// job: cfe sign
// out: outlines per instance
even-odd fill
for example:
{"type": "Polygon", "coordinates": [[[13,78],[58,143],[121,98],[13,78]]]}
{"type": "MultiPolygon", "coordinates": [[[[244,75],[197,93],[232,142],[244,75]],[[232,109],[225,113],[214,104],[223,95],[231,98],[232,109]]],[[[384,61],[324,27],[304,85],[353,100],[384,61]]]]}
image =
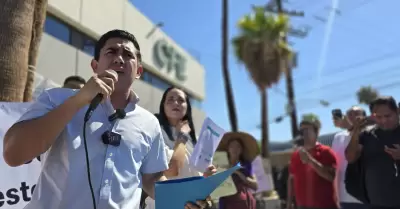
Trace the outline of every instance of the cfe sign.
{"type": "Polygon", "coordinates": [[[180,81],[185,81],[186,79],[186,59],[172,46],[165,40],[163,39],[159,39],[155,44],[153,49],[154,53],[154,58],[155,62],[159,68],[166,68],[168,73],[174,72],[173,73],[175,74],[175,78],[180,81]]]}

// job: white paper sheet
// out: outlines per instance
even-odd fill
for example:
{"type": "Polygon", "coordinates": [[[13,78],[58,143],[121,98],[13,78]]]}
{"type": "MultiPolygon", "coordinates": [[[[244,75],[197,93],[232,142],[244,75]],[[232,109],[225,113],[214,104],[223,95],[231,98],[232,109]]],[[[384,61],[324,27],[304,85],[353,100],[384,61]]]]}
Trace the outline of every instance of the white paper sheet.
{"type": "Polygon", "coordinates": [[[274,187],[273,183],[272,174],[270,173],[266,173],[264,167],[265,166],[270,166],[269,164],[265,165],[264,165],[262,157],[260,155],[256,157],[252,163],[252,168],[253,172],[256,177],[258,185],[258,190],[253,192],[256,193],[267,191],[271,191],[274,187]]]}
{"type": "MultiPolygon", "coordinates": [[[[221,197],[223,197],[236,194],[237,193],[237,189],[233,181],[231,176],[229,176],[218,188],[211,193],[211,199],[216,200],[217,200],[221,197]]],[[[223,172],[228,169],[230,168],[228,159],[227,154],[226,152],[215,152],[214,156],[213,157],[213,165],[217,167],[217,172],[223,172]]]]}
{"type": "Polygon", "coordinates": [[[216,150],[221,139],[225,132],[225,131],[215,123],[208,117],[204,120],[198,141],[196,145],[189,161],[190,165],[197,169],[199,171],[204,172],[207,168],[212,162],[214,153],[216,150]]]}

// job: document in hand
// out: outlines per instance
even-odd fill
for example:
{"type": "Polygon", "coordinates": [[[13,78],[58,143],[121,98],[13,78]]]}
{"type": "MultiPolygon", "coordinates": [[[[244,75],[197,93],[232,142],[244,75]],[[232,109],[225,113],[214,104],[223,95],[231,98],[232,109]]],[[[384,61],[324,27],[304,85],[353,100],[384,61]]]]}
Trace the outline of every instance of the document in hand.
{"type": "Polygon", "coordinates": [[[211,120],[208,116],[204,121],[200,133],[198,141],[196,144],[192,154],[189,160],[190,165],[195,168],[200,172],[204,172],[211,163],[213,158],[214,153],[216,150],[220,142],[222,137],[225,133],[225,131],[211,120]]]}
{"type": "MultiPolygon", "coordinates": [[[[233,195],[237,193],[237,189],[235,185],[231,176],[229,176],[221,185],[212,192],[210,196],[212,200],[217,200],[221,197],[223,197],[233,195]]],[[[213,158],[213,165],[217,167],[217,173],[222,172],[226,170],[230,167],[229,165],[229,161],[226,152],[215,152],[213,158]]]]}
{"type": "Polygon", "coordinates": [[[256,191],[254,191],[254,193],[258,193],[266,191],[269,191],[273,189],[273,179],[271,173],[266,173],[264,167],[264,163],[262,162],[266,159],[263,160],[259,154],[254,160],[252,163],[252,169],[255,176],[257,180],[258,184],[258,190],[256,191]]]}
{"type": "Polygon", "coordinates": [[[239,164],[227,170],[205,178],[200,176],[201,177],[193,177],[157,182],[155,186],[155,205],[156,209],[175,209],[184,208],[184,205],[188,202],[194,202],[194,203],[198,200],[204,200],[218,187],[234,172],[238,169],[242,167],[239,164]]]}

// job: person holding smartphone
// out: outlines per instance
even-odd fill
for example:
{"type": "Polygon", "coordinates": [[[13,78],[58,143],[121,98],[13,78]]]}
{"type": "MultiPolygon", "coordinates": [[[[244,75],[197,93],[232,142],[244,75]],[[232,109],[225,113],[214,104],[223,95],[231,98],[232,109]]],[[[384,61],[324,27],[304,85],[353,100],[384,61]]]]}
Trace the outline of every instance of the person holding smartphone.
{"type": "Polygon", "coordinates": [[[300,130],[304,143],[299,143],[296,150],[292,155],[289,170],[290,173],[288,181],[288,196],[287,207],[288,209],[292,208],[292,201],[293,193],[291,185],[293,181],[294,195],[296,199],[297,208],[304,209],[318,209],[322,208],[331,209],[335,209],[339,208],[337,200],[336,188],[334,184],[337,160],[333,151],[328,147],[317,142],[317,140],[320,128],[320,123],[318,120],[310,121],[302,121],[300,124],[300,130]]]}
{"type": "Polygon", "coordinates": [[[332,115],[335,126],[344,129],[343,131],[337,133],[334,137],[332,144],[332,149],[335,153],[337,157],[338,162],[337,169],[337,186],[340,204],[342,209],[363,209],[368,207],[352,196],[348,193],[345,187],[345,175],[348,162],[345,157],[345,150],[347,146],[350,141],[351,136],[350,134],[354,123],[355,124],[358,117],[366,117],[366,113],[365,110],[358,106],[353,106],[346,111],[346,115],[344,117],[340,109],[336,109],[332,111],[332,115]]]}
{"type": "Polygon", "coordinates": [[[358,177],[365,179],[364,185],[370,208],[400,208],[400,175],[399,171],[400,161],[400,130],[397,103],[393,97],[378,97],[369,106],[374,120],[376,124],[363,129],[367,121],[365,117],[358,117],[351,133],[352,137],[345,151],[345,157],[349,163],[355,163],[360,162],[363,169],[362,176],[358,177]]]}

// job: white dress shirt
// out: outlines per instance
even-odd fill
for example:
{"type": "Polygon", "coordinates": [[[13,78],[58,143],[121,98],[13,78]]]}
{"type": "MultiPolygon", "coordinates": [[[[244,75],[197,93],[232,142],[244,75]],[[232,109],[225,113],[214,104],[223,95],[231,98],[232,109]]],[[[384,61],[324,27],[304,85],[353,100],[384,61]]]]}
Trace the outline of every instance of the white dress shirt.
{"type": "MultiPolygon", "coordinates": [[[[112,122],[108,122],[108,116],[114,111],[105,103],[101,104],[94,112],[86,127],[86,131],[92,183],[98,209],[134,209],[139,208],[142,184],[141,177],[142,173],[156,173],[168,169],[168,162],[166,157],[165,146],[158,120],[148,111],[137,105],[138,98],[132,91],[131,101],[125,109],[126,117],[112,122]],[[108,130],[118,133],[123,137],[119,146],[106,145],[102,142],[101,135],[108,130]]],[[[92,199],[88,181],[83,140],[83,120],[87,107],[80,110],[68,124],[47,152],[42,171],[35,190],[32,199],[25,209],[93,209],[92,199]]],[[[63,103],[66,99],[75,94],[76,90],[56,88],[44,92],[22,117],[19,121],[28,120],[42,116],[63,103]]]]}
{"type": "Polygon", "coordinates": [[[335,136],[332,143],[332,149],[336,154],[338,162],[337,171],[337,177],[336,181],[339,194],[339,198],[340,202],[345,203],[360,203],[359,201],[352,196],[346,191],[345,184],[345,174],[348,162],[347,161],[345,157],[345,150],[350,141],[351,137],[349,132],[347,131],[348,130],[337,133],[335,136]]]}

